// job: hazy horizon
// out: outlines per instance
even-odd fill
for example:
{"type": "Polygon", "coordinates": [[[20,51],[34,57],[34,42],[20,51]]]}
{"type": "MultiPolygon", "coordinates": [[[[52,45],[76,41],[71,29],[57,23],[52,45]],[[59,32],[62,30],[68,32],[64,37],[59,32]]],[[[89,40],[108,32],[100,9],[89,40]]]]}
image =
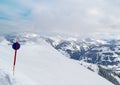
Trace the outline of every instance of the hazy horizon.
{"type": "Polygon", "coordinates": [[[120,1],[118,0],[113,1],[111,0],[65,0],[56,0],[58,1],[52,0],[19,0],[21,1],[15,0],[0,0],[0,30],[1,34],[19,32],[17,33],[24,32],[30,32],[42,34],[44,35],[61,34],[69,35],[74,36],[89,36],[95,34],[109,34],[109,33],[114,35],[115,34],[119,35],[120,31],[119,29],[120,25],[120,18],[119,14],[120,14],[119,10],[120,6],[120,1]]]}

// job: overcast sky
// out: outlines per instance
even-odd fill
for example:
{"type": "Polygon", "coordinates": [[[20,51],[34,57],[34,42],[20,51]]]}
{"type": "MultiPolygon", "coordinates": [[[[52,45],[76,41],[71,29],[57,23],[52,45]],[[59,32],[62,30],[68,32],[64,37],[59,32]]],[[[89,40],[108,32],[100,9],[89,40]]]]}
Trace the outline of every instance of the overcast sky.
{"type": "Polygon", "coordinates": [[[0,33],[19,32],[33,32],[43,34],[51,34],[58,33],[78,36],[91,34],[98,33],[115,33],[119,34],[120,32],[120,0],[0,0],[0,33]]]}

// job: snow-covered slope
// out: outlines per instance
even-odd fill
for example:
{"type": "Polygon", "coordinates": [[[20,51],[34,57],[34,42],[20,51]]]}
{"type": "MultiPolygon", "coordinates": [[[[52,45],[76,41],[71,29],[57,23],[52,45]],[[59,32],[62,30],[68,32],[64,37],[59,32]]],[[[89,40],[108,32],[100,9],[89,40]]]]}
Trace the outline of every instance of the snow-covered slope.
{"type": "Polygon", "coordinates": [[[77,62],[66,57],[61,54],[48,44],[43,40],[41,38],[39,41],[39,44],[28,42],[26,44],[22,45],[20,50],[18,50],[17,62],[15,75],[13,78],[12,73],[12,69],[14,50],[10,47],[12,46],[7,44],[8,42],[4,40],[5,41],[0,42],[0,70],[0,85],[112,85],[110,82],[99,76],[95,73],[90,71],[83,67],[77,62]]]}
{"type": "Polygon", "coordinates": [[[47,41],[47,42],[51,44],[54,48],[66,55],[67,53],[67,56],[73,59],[78,60],[84,60],[84,61],[89,63],[102,65],[106,66],[111,65],[111,66],[115,65],[117,66],[120,62],[120,56],[119,58],[120,54],[120,40],[106,40],[102,39],[104,40],[99,40],[91,39],[89,38],[80,40],[76,40],[58,39],[57,40],[53,38],[49,38],[45,40],[47,41]]]}
{"type": "Polygon", "coordinates": [[[96,71],[96,73],[105,78],[116,85],[120,85],[120,69],[119,71],[120,67],[120,39],[99,39],[101,40],[88,38],[82,39],[77,39],[77,38],[73,40],[63,39],[57,38],[55,35],[55,39],[53,36],[53,38],[49,37],[51,38],[46,38],[46,41],[51,44],[54,48],[66,56],[72,59],[80,61],[84,61],[80,64],[93,71],[99,70],[98,71],[97,73],[96,71]]]}

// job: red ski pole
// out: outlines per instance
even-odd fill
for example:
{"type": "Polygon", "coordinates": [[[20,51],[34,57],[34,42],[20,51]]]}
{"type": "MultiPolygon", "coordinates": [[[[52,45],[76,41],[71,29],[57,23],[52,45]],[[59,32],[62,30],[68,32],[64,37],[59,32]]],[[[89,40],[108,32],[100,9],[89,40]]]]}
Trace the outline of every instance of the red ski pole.
{"type": "Polygon", "coordinates": [[[13,69],[13,76],[15,71],[16,60],[17,50],[15,50],[14,58],[13,69]]]}

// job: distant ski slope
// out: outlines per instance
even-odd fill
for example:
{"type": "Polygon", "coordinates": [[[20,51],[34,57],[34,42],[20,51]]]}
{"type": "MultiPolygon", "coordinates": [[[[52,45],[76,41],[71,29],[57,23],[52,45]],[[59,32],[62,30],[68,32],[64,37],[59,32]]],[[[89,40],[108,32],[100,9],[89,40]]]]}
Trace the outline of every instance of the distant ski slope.
{"type": "Polygon", "coordinates": [[[11,47],[11,46],[6,44],[9,43],[5,40],[0,43],[0,85],[112,85],[111,83],[103,78],[92,72],[81,66],[80,64],[73,60],[69,59],[58,52],[52,47],[44,41],[40,39],[40,43],[27,42],[26,44],[21,46],[20,50],[18,50],[18,54],[17,59],[15,76],[13,78],[12,73],[12,68],[14,51],[11,47]]]}

